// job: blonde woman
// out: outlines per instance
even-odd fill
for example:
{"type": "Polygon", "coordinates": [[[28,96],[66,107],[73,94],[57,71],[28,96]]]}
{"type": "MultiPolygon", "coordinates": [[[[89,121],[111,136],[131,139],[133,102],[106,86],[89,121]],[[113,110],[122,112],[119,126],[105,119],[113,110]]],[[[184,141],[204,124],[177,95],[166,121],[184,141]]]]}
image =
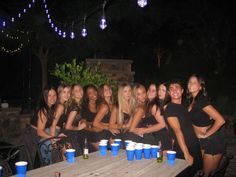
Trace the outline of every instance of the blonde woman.
{"type": "Polygon", "coordinates": [[[130,84],[126,83],[119,85],[118,92],[118,105],[114,106],[112,110],[109,125],[109,129],[112,134],[113,134],[112,139],[118,138],[127,139],[126,137],[126,133],[129,129],[132,121],[132,117],[135,107],[135,103],[134,98],[132,94],[132,89],[130,84]]]}
{"type": "Polygon", "coordinates": [[[57,90],[58,96],[57,105],[56,103],[55,117],[52,124],[51,135],[54,136],[60,132],[64,128],[66,121],[67,111],[69,103],[71,92],[71,87],[68,85],[59,85],[58,89],[57,90]],[[56,133],[55,131],[56,129],[56,133]]]}

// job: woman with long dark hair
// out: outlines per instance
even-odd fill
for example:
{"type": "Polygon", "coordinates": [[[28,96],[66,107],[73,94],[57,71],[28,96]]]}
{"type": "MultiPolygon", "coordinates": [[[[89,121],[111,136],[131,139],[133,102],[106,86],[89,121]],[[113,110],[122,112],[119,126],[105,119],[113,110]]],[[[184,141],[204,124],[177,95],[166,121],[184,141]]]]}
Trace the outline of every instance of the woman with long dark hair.
{"type": "Polygon", "coordinates": [[[188,109],[192,122],[195,132],[200,141],[203,159],[203,169],[207,177],[209,173],[217,168],[224,152],[225,145],[224,136],[224,130],[223,126],[225,121],[222,115],[213,107],[208,98],[205,86],[205,81],[198,75],[194,74],[189,77],[188,84],[187,94],[188,102],[188,109]]]}

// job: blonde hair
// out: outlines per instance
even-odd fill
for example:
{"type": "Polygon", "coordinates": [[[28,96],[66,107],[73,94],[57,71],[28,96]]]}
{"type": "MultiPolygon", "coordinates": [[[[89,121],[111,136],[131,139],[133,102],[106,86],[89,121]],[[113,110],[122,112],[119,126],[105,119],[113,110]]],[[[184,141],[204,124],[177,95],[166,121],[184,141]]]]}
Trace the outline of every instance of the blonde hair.
{"type": "Polygon", "coordinates": [[[135,101],[133,97],[132,90],[132,88],[130,84],[126,83],[119,85],[118,92],[118,108],[117,123],[121,125],[123,124],[124,120],[124,114],[123,112],[124,108],[123,91],[125,87],[130,87],[131,91],[131,96],[129,102],[128,109],[128,113],[130,116],[130,118],[133,114],[135,109],[135,101]]]}
{"type": "Polygon", "coordinates": [[[139,105],[137,98],[137,90],[140,89],[144,90],[146,93],[146,89],[142,84],[136,83],[138,84],[135,84],[134,88],[133,86],[133,91],[132,91],[135,102],[135,107],[137,108],[139,105]]]}
{"type": "Polygon", "coordinates": [[[70,102],[71,96],[71,86],[70,85],[62,84],[60,85],[59,85],[57,89],[58,98],[58,102],[60,105],[61,94],[63,90],[63,89],[68,88],[70,91],[70,97],[68,101],[67,101],[63,104],[65,108],[65,112],[66,112],[70,102]]]}
{"type": "MultiPolygon", "coordinates": [[[[75,87],[79,87],[83,90],[82,86],[79,84],[74,84],[73,86],[72,84],[71,91],[71,96],[69,101],[69,105],[76,103],[74,93],[74,89],[75,87]]],[[[78,102],[77,105],[81,108],[83,98],[82,97],[78,105],[78,102]]]]}

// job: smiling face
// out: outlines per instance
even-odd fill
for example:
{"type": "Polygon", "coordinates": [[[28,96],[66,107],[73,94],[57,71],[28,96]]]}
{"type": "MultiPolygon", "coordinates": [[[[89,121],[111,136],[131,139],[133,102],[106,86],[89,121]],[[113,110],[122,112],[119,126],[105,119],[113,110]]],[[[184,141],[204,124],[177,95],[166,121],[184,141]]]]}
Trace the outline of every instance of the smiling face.
{"type": "Polygon", "coordinates": [[[62,102],[65,102],[69,100],[71,91],[70,87],[66,87],[62,89],[60,93],[60,98],[62,102]]]}
{"type": "Polygon", "coordinates": [[[48,92],[47,101],[49,107],[50,107],[56,103],[57,98],[57,94],[55,90],[54,89],[50,89],[48,92]]]}
{"type": "Polygon", "coordinates": [[[136,98],[139,104],[140,102],[142,104],[143,102],[144,104],[147,98],[146,90],[144,88],[140,87],[141,88],[137,88],[136,93],[136,98]]]}
{"type": "Polygon", "coordinates": [[[147,94],[147,96],[149,100],[153,100],[157,95],[157,91],[156,86],[155,84],[151,84],[148,89],[147,94]]]}
{"type": "Polygon", "coordinates": [[[74,86],[72,93],[75,99],[77,100],[81,100],[83,96],[83,90],[81,86],[75,85],[77,86],[74,86]]]}
{"type": "Polygon", "coordinates": [[[104,85],[103,88],[104,99],[106,97],[111,97],[112,95],[112,90],[110,86],[106,85],[104,85]]]}
{"type": "Polygon", "coordinates": [[[162,85],[159,85],[158,90],[158,97],[160,100],[164,100],[166,96],[167,92],[167,89],[165,85],[164,84],[160,84],[162,85]]]}
{"type": "Polygon", "coordinates": [[[122,95],[122,96],[125,101],[129,101],[131,97],[132,91],[131,92],[131,87],[130,86],[126,86],[123,88],[122,95]]]}
{"type": "Polygon", "coordinates": [[[170,84],[169,88],[169,92],[172,102],[182,103],[181,102],[182,98],[183,90],[180,84],[176,83],[171,83],[173,84],[170,84]]]}
{"type": "Polygon", "coordinates": [[[93,87],[89,87],[87,90],[87,96],[89,101],[95,101],[96,102],[98,95],[97,97],[98,94],[97,89],[96,91],[93,87]]]}
{"type": "Polygon", "coordinates": [[[193,76],[191,77],[190,78],[188,82],[188,91],[194,96],[196,96],[202,88],[200,83],[198,79],[196,78],[198,77],[193,76]]]}

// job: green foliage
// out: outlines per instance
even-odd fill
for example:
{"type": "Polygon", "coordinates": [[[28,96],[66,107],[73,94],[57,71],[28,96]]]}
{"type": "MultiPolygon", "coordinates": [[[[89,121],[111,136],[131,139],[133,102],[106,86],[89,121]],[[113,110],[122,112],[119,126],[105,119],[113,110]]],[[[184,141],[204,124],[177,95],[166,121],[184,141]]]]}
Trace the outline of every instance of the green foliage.
{"type": "Polygon", "coordinates": [[[109,84],[116,93],[117,87],[117,83],[114,81],[108,78],[101,70],[101,64],[99,63],[98,62],[94,68],[89,67],[83,62],[81,62],[77,64],[76,59],[73,59],[71,63],[56,64],[55,68],[51,74],[59,79],[60,79],[61,84],[66,84],[71,85],[79,83],[82,87],[83,87],[89,84],[92,84],[98,87],[102,84],[109,84]]]}

